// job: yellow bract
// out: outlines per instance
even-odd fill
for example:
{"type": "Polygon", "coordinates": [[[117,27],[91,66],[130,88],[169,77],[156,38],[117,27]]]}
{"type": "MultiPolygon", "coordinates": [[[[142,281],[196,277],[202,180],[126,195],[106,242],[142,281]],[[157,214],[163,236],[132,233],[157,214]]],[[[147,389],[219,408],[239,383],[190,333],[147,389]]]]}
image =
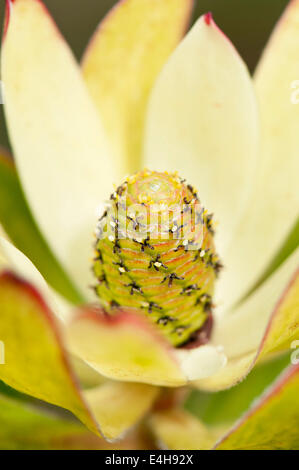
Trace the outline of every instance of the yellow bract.
{"type": "Polygon", "coordinates": [[[193,450],[204,450],[211,449],[218,435],[209,430],[196,418],[187,412],[178,408],[164,411],[155,412],[150,419],[150,425],[159,442],[168,449],[193,450]]]}
{"type": "Polygon", "coordinates": [[[102,22],[91,40],[83,59],[83,74],[89,89],[103,119],[103,123],[112,144],[118,168],[122,177],[127,174],[134,173],[139,170],[143,136],[144,119],[149,92],[156,77],[169,55],[182,37],[188,25],[188,21],[190,17],[193,0],[125,0],[116,5],[102,22]]]}
{"type": "Polygon", "coordinates": [[[159,392],[159,388],[141,384],[119,383],[114,382],[107,383],[95,389],[87,390],[84,395],[87,402],[93,411],[95,416],[101,424],[101,428],[105,430],[105,437],[108,439],[113,439],[117,436],[120,437],[129,429],[136,424],[139,419],[149,411],[149,407],[157,396],[159,392]]]}
{"type": "Polygon", "coordinates": [[[254,78],[261,119],[261,149],[257,170],[252,183],[253,192],[240,224],[234,235],[232,243],[223,262],[227,265],[227,272],[220,284],[221,292],[230,303],[245,294],[254,284],[277,253],[298,218],[299,197],[298,184],[299,165],[298,148],[299,96],[298,92],[299,64],[298,58],[299,38],[299,1],[292,1],[277,24],[259,63],[254,78]]]}
{"type": "Polygon", "coordinates": [[[81,357],[102,374],[108,377],[123,381],[145,382],[159,385],[172,386],[183,385],[187,380],[180,368],[179,362],[175,358],[172,348],[146,320],[137,315],[133,315],[129,313],[123,313],[110,319],[98,312],[87,311],[81,314],[68,325],[66,333],[66,341],[71,351],[81,357]]]}
{"type": "Polygon", "coordinates": [[[205,207],[214,213],[219,223],[216,245],[221,252],[230,240],[250,191],[258,154],[259,134],[258,111],[251,79],[244,63],[230,42],[218,28],[209,15],[204,15],[195,24],[170,57],[158,77],[150,97],[146,125],[144,166],[160,171],[177,171],[198,189],[200,197],[205,207]]]}
{"type": "Polygon", "coordinates": [[[5,113],[17,167],[28,201],[41,230],[49,245],[79,289],[89,295],[88,283],[91,279],[90,266],[92,235],[96,222],[99,206],[109,192],[116,176],[97,111],[90,98],[79,69],[71,52],[42,3],[37,0],[15,0],[11,6],[8,27],[2,47],[2,78],[5,88],[5,113]]]}

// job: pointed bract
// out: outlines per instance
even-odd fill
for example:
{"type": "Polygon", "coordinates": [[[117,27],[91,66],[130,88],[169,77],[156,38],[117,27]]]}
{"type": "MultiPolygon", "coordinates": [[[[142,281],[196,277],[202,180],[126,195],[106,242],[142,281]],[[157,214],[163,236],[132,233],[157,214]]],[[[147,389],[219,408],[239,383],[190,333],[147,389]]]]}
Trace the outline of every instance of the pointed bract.
{"type": "Polygon", "coordinates": [[[83,58],[83,74],[89,89],[103,119],[103,123],[111,142],[122,177],[135,172],[139,170],[143,136],[144,118],[149,93],[158,73],[171,52],[180,40],[187,27],[192,8],[193,0],[124,0],[117,3],[100,24],[92,38],[83,58]]]}
{"type": "Polygon", "coordinates": [[[235,232],[232,244],[226,255],[227,272],[221,283],[219,297],[225,297],[230,304],[244,295],[255,283],[278,253],[298,218],[299,197],[298,184],[299,163],[298,152],[299,104],[299,64],[298,60],[299,36],[299,0],[292,0],[277,24],[261,58],[254,76],[254,82],[260,109],[261,122],[262,146],[257,170],[253,183],[253,192],[247,208],[244,212],[241,223],[235,232]]]}
{"type": "Polygon", "coordinates": [[[37,0],[15,0],[10,7],[9,21],[2,49],[2,78],[5,89],[5,110],[8,128],[20,177],[30,206],[43,234],[54,252],[78,287],[86,293],[90,278],[89,261],[91,254],[91,238],[97,215],[97,210],[115,177],[112,160],[109,153],[97,111],[91,100],[73,56],[43,4],[37,0]]]}
{"type": "Polygon", "coordinates": [[[248,198],[256,164],[258,145],[258,117],[254,90],[246,67],[230,42],[218,28],[210,17],[203,16],[195,24],[171,56],[158,77],[149,101],[145,138],[145,166],[157,170],[177,171],[198,188],[203,204],[213,212],[219,222],[219,234],[217,246],[221,252],[231,237],[244,205],[248,198]]]}
{"type": "Polygon", "coordinates": [[[140,418],[147,413],[159,393],[159,388],[143,384],[119,382],[109,382],[95,389],[90,389],[84,392],[84,398],[90,407],[105,433],[105,438],[109,440],[121,437],[131,428],[136,425],[140,418]]]}

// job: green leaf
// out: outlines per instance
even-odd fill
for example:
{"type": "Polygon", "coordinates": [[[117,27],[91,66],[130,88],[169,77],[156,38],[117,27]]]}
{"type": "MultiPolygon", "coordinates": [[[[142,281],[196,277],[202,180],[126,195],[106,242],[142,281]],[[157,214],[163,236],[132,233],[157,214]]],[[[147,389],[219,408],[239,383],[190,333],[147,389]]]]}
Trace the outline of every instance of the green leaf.
{"type": "Polygon", "coordinates": [[[50,285],[70,301],[77,304],[82,302],[83,300],[58,262],[50,250],[39,230],[30,211],[24,196],[22,190],[12,159],[2,150],[0,150],[0,222],[13,244],[30,259],[50,285]]]}
{"type": "MultiPolygon", "coordinates": [[[[74,449],[83,448],[95,442],[94,436],[78,423],[48,414],[44,411],[21,401],[10,398],[0,394],[0,450],[14,449],[74,449]],[[88,437],[91,442],[88,444],[88,437]]],[[[101,440],[97,438],[99,445],[101,440]]]]}
{"type": "Polygon", "coordinates": [[[298,427],[299,417],[298,395],[299,385],[299,364],[288,368],[278,379],[272,387],[268,389],[264,395],[254,403],[252,407],[215,447],[217,449],[223,450],[230,449],[255,450],[269,449],[273,450],[277,449],[284,450],[299,450],[299,431],[298,427]]]}
{"type": "Polygon", "coordinates": [[[59,450],[95,450],[142,449],[147,448],[148,443],[144,439],[142,435],[136,433],[116,444],[111,444],[91,433],[78,422],[62,415],[57,413],[62,410],[52,407],[48,410],[40,408],[40,402],[36,401],[30,403],[8,397],[0,393],[0,450],[50,450],[54,449],[59,450]]]}

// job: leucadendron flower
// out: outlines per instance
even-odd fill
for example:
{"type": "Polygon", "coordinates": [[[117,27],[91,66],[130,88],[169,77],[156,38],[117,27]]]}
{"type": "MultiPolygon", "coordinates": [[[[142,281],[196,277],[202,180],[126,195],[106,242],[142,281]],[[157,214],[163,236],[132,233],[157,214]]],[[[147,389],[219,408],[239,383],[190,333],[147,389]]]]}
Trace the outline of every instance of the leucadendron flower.
{"type": "MultiPolygon", "coordinates": [[[[43,4],[37,0],[8,0],[2,50],[1,78],[5,89],[5,114],[16,166],[3,152],[0,161],[0,218],[4,233],[0,240],[0,338],[3,352],[0,379],[15,390],[71,411],[93,432],[110,440],[118,439],[139,422],[145,421],[158,442],[171,449],[236,448],[299,448],[297,395],[299,383],[299,365],[290,365],[235,426],[228,425],[211,429],[183,408],[187,387],[216,393],[242,381],[255,364],[289,349],[299,336],[298,217],[298,143],[299,107],[291,102],[292,84],[299,76],[299,1],[292,1],[277,26],[265,50],[252,81],[240,56],[209,14],[200,17],[184,38],[192,7],[192,0],[126,0],[119,2],[99,26],[87,48],[80,68],[43,4]],[[168,218],[171,205],[180,207],[168,218]],[[158,216],[155,223],[148,219],[153,213],[158,216]],[[135,204],[145,210],[137,214],[135,204]],[[188,223],[180,223],[184,214],[188,223]]],[[[56,436],[74,432],[62,418],[49,422],[49,434],[40,433],[46,441],[35,445],[47,446],[57,425],[56,436]]],[[[24,417],[23,431],[33,418],[24,410],[17,411],[24,417]]],[[[47,417],[39,420],[40,429],[47,429],[47,417]]],[[[3,406],[20,407],[21,403],[5,402],[3,406]]]]}

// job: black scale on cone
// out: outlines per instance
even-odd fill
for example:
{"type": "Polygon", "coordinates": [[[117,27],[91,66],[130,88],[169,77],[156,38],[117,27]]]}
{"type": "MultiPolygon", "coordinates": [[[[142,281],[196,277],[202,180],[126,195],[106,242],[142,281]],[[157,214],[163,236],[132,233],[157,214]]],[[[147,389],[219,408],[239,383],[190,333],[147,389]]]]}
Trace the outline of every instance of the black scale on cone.
{"type": "Polygon", "coordinates": [[[174,346],[182,346],[200,335],[211,320],[213,295],[215,279],[222,266],[216,253],[213,240],[214,232],[212,216],[204,210],[194,189],[175,174],[161,173],[145,170],[127,179],[111,196],[110,204],[100,219],[97,228],[96,252],[93,269],[97,282],[95,289],[106,312],[112,316],[118,306],[131,307],[147,317],[174,346]]]}

